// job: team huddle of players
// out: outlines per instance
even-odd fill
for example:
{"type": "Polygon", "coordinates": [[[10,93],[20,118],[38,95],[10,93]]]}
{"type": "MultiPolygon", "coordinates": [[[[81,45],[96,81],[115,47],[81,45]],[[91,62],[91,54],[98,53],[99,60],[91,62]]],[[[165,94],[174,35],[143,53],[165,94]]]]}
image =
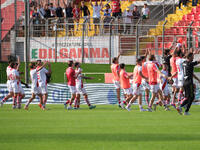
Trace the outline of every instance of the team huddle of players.
{"type": "MultiPolygon", "coordinates": [[[[46,62],[44,63],[41,62],[41,60],[38,60],[37,63],[33,63],[33,62],[29,64],[30,68],[30,76],[32,84],[31,85],[31,91],[32,95],[31,97],[26,104],[24,108],[27,109],[29,105],[36,96],[37,95],[39,96],[40,100],[40,101],[39,105],[41,109],[45,109],[46,104],[47,100],[48,93],[47,86],[47,77],[51,72],[51,64],[46,62]],[[49,69],[48,71],[45,67],[48,63],[48,67],[49,69]]],[[[24,82],[21,82],[20,74],[24,74],[23,73],[19,71],[20,64],[19,57],[18,58],[18,62],[16,63],[17,62],[10,61],[8,66],[6,70],[7,76],[7,86],[9,93],[1,102],[1,107],[9,98],[13,98],[13,104],[12,106],[14,110],[16,108],[21,109],[21,101],[25,96],[24,90],[23,89],[21,85],[24,82]]]]}
{"type": "Polygon", "coordinates": [[[155,55],[152,55],[147,49],[145,56],[142,56],[136,60],[136,66],[135,66],[132,74],[128,74],[125,70],[125,64],[119,64],[118,61],[120,56],[113,58],[113,63],[111,66],[113,77],[113,82],[115,86],[117,93],[118,102],[120,107],[129,111],[132,104],[137,98],[140,110],[141,111],[149,111],[156,110],[157,105],[163,106],[166,110],[170,110],[168,106],[172,106],[182,115],[182,107],[186,108],[185,109],[184,115],[189,115],[189,110],[192,103],[194,99],[195,91],[195,86],[193,83],[193,77],[200,82],[200,81],[194,73],[194,66],[200,63],[200,61],[193,61],[194,55],[193,51],[186,52],[185,47],[178,43],[174,50],[172,50],[172,55],[170,54],[170,50],[166,50],[163,63],[159,64],[156,60],[155,55]],[[145,92],[145,100],[148,106],[148,109],[143,109],[142,102],[142,87],[145,92]],[[121,103],[120,96],[120,88],[122,88],[124,92],[125,100],[121,103]],[[168,84],[172,84],[172,100],[170,104],[171,96],[168,84]],[[159,99],[155,104],[154,102],[155,98],[159,99]],[[151,91],[151,97],[149,102],[149,94],[151,91]],[[178,99],[175,97],[178,92],[178,99]],[[162,67],[161,72],[158,68],[162,67]],[[130,83],[132,81],[132,89],[130,83]],[[146,59],[148,55],[148,60],[146,59]]]}
{"type": "MultiPolygon", "coordinates": [[[[119,64],[118,60],[120,56],[113,58],[113,64],[111,65],[111,69],[113,76],[114,85],[116,89],[118,102],[120,107],[129,111],[132,104],[137,98],[140,111],[149,111],[156,110],[157,105],[163,106],[166,111],[170,110],[168,106],[173,106],[182,115],[182,108],[185,108],[184,115],[189,115],[189,110],[195,97],[195,86],[193,82],[193,77],[200,82],[200,80],[194,73],[194,66],[200,63],[200,61],[193,61],[195,52],[191,50],[187,51],[179,42],[174,50],[165,50],[164,60],[162,66],[156,59],[154,54],[153,56],[149,50],[147,50],[145,55],[138,58],[132,74],[128,74],[125,70],[125,64],[119,64]],[[142,87],[145,92],[145,100],[148,106],[148,109],[144,109],[142,105],[142,87]],[[123,88],[125,100],[121,103],[120,94],[120,89],[123,88]],[[172,101],[171,99],[171,95],[168,84],[172,84],[172,101]],[[158,100],[155,104],[154,101],[157,98],[158,100]],[[150,91],[151,93],[151,97],[149,101],[150,91]],[[132,81],[132,89],[130,83],[132,81]],[[178,93],[178,98],[175,97],[178,93]],[[162,67],[161,71],[158,69],[162,67]]],[[[24,109],[28,110],[29,105],[37,95],[39,97],[40,101],[39,105],[41,109],[45,109],[48,95],[47,82],[48,84],[48,77],[51,73],[51,64],[47,62],[42,63],[40,59],[35,63],[33,62],[29,64],[30,69],[31,89],[32,96],[25,105],[24,109]],[[44,67],[48,64],[48,70],[44,67]]],[[[71,93],[71,98],[64,103],[65,108],[70,109],[80,109],[80,94],[83,95],[86,102],[90,109],[97,107],[90,104],[86,91],[83,85],[83,79],[94,79],[91,77],[87,77],[82,74],[82,70],[79,62],[69,61],[67,70],[66,68],[67,83],[71,93]],[[74,107],[71,106],[74,102],[74,107]]],[[[19,57],[17,62],[10,61],[6,71],[7,75],[7,86],[9,93],[0,103],[2,107],[8,98],[13,98],[13,109],[17,108],[21,109],[21,101],[25,96],[25,94],[21,84],[20,75],[23,74],[19,71],[20,65],[19,57]]]]}

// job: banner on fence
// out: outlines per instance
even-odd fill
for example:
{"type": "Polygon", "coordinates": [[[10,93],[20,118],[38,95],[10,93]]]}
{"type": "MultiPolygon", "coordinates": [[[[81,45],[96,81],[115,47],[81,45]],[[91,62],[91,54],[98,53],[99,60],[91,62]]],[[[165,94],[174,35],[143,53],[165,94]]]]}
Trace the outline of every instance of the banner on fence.
{"type": "MultiPolygon", "coordinates": [[[[109,62],[110,53],[109,46],[109,36],[101,36],[97,37],[85,37],[84,42],[84,52],[82,52],[82,39],[79,37],[59,37],[57,40],[57,54],[55,48],[56,47],[55,42],[55,38],[51,37],[45,38],[35,38],[30,40],[30,55],[31,61],[34,61],[38,59],[44,60],[55,61],[56,56],[58,62],[65,62],[72,59],[76,61],[77,61],[81,62],[82,58],[82,55],[84,55],[84,62],[87,63],[108,64],[109,62]]],[[[117,36],[113,36],[111,42],[112,40],[112,46],[111,57],[114,57],[118,51],[118,38],[117,36]]]]}

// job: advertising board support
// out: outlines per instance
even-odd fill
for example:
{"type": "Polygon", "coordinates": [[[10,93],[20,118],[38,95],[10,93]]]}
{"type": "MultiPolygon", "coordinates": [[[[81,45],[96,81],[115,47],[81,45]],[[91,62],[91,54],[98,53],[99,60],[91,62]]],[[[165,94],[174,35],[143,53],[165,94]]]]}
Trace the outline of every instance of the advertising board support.
{"type": "Polygon", "coordinates": [[[85,26],[86,20],[85,20],[82,25],[82,41],[81,45],[82,53],[82,63],[84,63],[84,38],[85,30],[85,26]]]}

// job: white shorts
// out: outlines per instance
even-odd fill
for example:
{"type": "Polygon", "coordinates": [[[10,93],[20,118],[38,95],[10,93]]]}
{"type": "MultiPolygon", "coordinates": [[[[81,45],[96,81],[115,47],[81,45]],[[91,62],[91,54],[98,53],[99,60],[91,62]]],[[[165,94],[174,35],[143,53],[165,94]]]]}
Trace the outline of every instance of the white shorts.
{"type": "Polygon", "coordinates": [[[144,90],[148,89],[149,91],[150,87],[149,84],[145,81],[147,80],[142,80],[142,86],[144,90]]]}
{"type": "Polygon", "coordinates": [[[25,94],[24,90],[21,85],[21,82],[19,86],[19,91],[21,95],[24,95],[25,94]]]}
{"type": "Polygon", "coordinates": [[[68,86],[70,90],[71,94],[76,94],[76,88],[77,87],[73,86],[68,85],[68,86]]]}
{"type": "Polygon", "coordinates": [[[86,92],[85,88],[80,85],[82,84],[76,84],[76,94],[86,94],[86,92]]]}
{"type": "Polygon", "coordinates": [[[114,85],[116,89],[120,89],[120,82],[119,81],[115,81],[113,80],[114,85]]]}
{"type": "Polygon", "coordinates": [[[157,84],[155,85],[150,85],[150,91],[153,93],[157,93],[159,89],[159,85],[157,84]]]}
{"type": "Polygon", "coordinates": [[[20,85],[19,81],[13,81],[11,84],[11,86],[13,90],[14,93],[20,93],[20,88],[19,83],[20,85]]]}
{"type": "Polygon", "coordinates": [[[41,93],[41,88],[36,86],[33,86],[32,84],[31,89],[31,93],[37,94],[41,94],[42,92],[41,93]]]}
{"type": "Polygon", "coordinates": [[[176,87],[177,89],[178,85],[178,78],[171,78],[173,79],[173,83],[172,87],[176,87]]]}
{"type": "Polygon", "coordinates": [[[125,94],[129,95],[133,94],[132,88],[127,88],[129,89],[123,89],[124,93],[125,94]]]}
{"type": "Polygon", "coordinates": [[[142,94],[141,85],[137,84],[133,84],[133,95],[138,95],[142,94]]]}
{"type": "Polygon", "coordinates": [[[10,94],[10,92],[13,92],[12,83],[10,80],[7,80],[7,88],[10,94]]]}
{"type": "Polygon", "coordinates": [[[41,91],[42,94],[47,94],[48,92],[47,84],[45,83],[39,83],[39,87],[41,91]]]}
{"type": "Polygon", "coordinates": [[[183,81],[184,83],[183,79],[178,79],[178,85],[179,89],[181,87],[183,87],[183,81]]]}

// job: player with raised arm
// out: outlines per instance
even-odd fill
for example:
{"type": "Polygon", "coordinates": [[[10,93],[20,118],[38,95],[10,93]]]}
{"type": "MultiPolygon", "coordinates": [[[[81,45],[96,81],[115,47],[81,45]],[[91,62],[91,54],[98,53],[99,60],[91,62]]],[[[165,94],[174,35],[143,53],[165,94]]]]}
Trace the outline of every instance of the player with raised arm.
{"type": "Polygon", "coordinates": [[[37,65],[33,62],[32,61],[29,65],[30,69],[30,72],[31,84],[32,82],[31,87],[31,91],[32,95],[31,97],[26,104],[24,108],[24,109],[28,110],[28,107],[31,102],[35,99],[36,95],[38,95],[38,96],[40,100],[40,101],[39,105],[41,109],[44,109],[42,103],[43,105],[42,96],[41,89],[40,89],[37,77],[37,72],[41,70],[47,63],[46,61],[40,68],[39,67],[37,71],[36,66],[37,65]]]}
{"type": "MultiPolygon", "coordinates": [[[[163,74],[162,74],[158,68],[158,67],[155,62],[156,60],[154,55],[150,55],[149,60],[149,62],[147,64],[148,77],[150,88],[152,94],[148,109],[148,111],[152,112],[152,106],[156,97],[158,93],[159,87],[157,79],[158,78],[158,74],[162,75],[164,78],[168,78],[163,74]]],[[[162,98],[161,101],[163,101],[162,98]]],[[[167,106],[165,105],[164,105],[165,107],[167,106]]]]}
{"type": "Polygon", "coordinates": [[[10,98],[14,96],[13,90],[11,85],[11,81],[10,76],[11,78],[11,73],[12,69],[11,66],[13,62],[11,61],[9,61],[9,64],[6,69],[7,79],[7,86],[8,92],[9,92],[7,96],[6,95],[0,103],[2,108],[3,106],[3,104],[10,98]]]}
{"type": "Polygon", "coordinates": [[[142,59],[140,58],[137,59],[137,64],[134,69],[133,74],[133,96],[132,98],[126,107],[127,110],[130,111],[131,104],[138,98],[139,98],[139,107],[140,111],[145,111],[147,110],[143,109],[142,104],[142,100],[141,102],[142,96],[141,86],[142,78],[145,78],[143,79],[148,80],[147,77],[145,77],[142,73],[142,59]]]}
{"type": "Polygon", "coordinates": [[[72,105],[74,100],[76,97],[76,81],[75,81],[77,77],[74,69],[74,63],[73,61],[69,61],[68,64],[68,69],[67,67],[66,72],[67,82],[68,80],[67,84],[70,90],[71,94],[71,99],[66,101],[64,104],[65,108],[67,108],[69,110],[73,109],[72,108],[72,105]],[[67,107],[68,103],[70,105],[67,107]]]}
{"type": "Polygon", "coordinates": [[[39,84],[39,88],[41,89],[42,96],[42,100],[43,104],[42,105],[44,110],[46,108],[46,104],[48,95],[47,82],[47,74],[51,74],[51,65],[49,61],[48,64],[48,69],[50,70],[45,69],[47,68],[42,67],[43,65],[44,64],[40,61],[42,60],[37,60],[37,68],[36,66],[37,74],[37,79],[39,84]],[[41,66],[42,68],[41,70],[41,66]]]}
{"type": "Polygon", "coordinates": [[[84,97],[85,101],[87,104],[89,108],[89,109],[93,109],[97,107],[95,106],[90,104],[89,99],[88,101],[88,96],[84,87],[83,83],[83,79],[94,79],[91,77],[87,77],[82,74],[82,69],[80,68],[80,64],[81,63],[77,62],[75,64],[75,68],[76,78],[77,76],[76,81],[76,92],[75,107],[73,108],[78,109],[79,109],[80,105],[80,94],[82,93],[84,97]]]}
{"type": "Polygon", "coordinates": [[[120,77],[119,76],[120,72],[119,59],[120,55],[119,53],[118,57],[114,57],[112,60],[113,64],[111,65],[111,69],[113,77],[113,81],[117,94],[117,96],[119,107],[121,107],[120,103],[121,105],[120,94],[120,77]]]}

